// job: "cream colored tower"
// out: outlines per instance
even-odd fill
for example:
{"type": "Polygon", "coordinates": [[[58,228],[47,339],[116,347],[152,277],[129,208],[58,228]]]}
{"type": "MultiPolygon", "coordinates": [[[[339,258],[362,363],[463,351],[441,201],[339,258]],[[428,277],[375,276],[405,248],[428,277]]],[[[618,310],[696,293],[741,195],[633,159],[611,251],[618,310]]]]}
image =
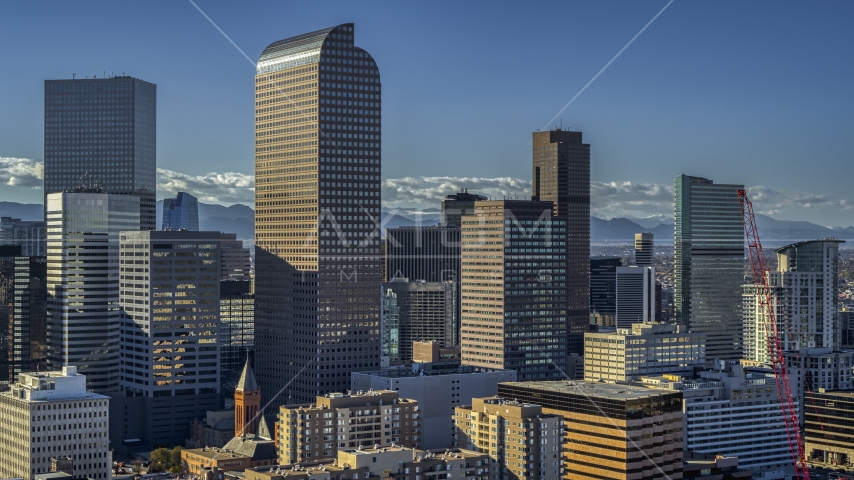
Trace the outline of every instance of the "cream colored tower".
{"type": "Polygon", "coordinates": [[[377,65],[368,53],[354,45],[354,24],[344,24],[275,42],[265,49],[258,62],[255,82],[256,158],[256,374],[264,397],[274,405],[313,401],[317,395],[349,389],[351,371],[373,369],[379,367],[379,287],[381,271],[380,228],[380,140],[381,86],[377,65]]]}

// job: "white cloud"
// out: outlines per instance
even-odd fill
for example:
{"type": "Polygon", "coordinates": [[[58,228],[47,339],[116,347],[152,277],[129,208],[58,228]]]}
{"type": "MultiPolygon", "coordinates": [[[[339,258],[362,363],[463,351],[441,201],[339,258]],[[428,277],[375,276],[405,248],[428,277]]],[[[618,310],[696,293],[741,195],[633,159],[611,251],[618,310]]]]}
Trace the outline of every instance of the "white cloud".
{"type": "Polygon", "coordinates": [[[591,182],[591,214],[603,218],[611,218],[619,216],[631,216],[641,218],[652,216],[662,216],[673,217],[673,187],[654,184],[625,181],[623,182],[591,182]]]}
{"type": "Polygon", "coordinates": [[[795,210],[801,208],[815,211],[840,208],[849,211],[854,210],[854,205],[850,199],[837,199],[829,195],[815,194],[807,192],[787,191],[782,191],[763,186],[747,187],[748,195],[758,212],[768,215],[791,213],[795,210]]]}
{"type": "Polygon", "coordinates": [[[190,175],[165,169],[157,168],[158,177],[157,188],[159,197],[173,196],[181,190],[195,195],[200,201],[208,203],[223,203],[228,204],[239,203],[253,205],[254,201],[254,176],[232,172],[219,173],[213,172],[202,175],[190,175]]]}
{"type": "Polygon", "coordinates": [[[394,179],[384,179],[382,185],[382,191],[383,205],[387,207],[396,207],[439,208],[442,200],[446,195],[459,192],[464,189],[468,189],[472,193],[483,195],[489,198],[498,199],[515,195],[519,198],[529,197],[531,189],[530,181],[508,177],[486,178],[474,177],[405,177],[394,179]]]}
{"type": "Polygon", "coordinates": [[[5,185],[26,187],[36,189],[43,189],[44,169],[43,163],[31,159],[6,157],[0,157],[0,179],[5,185]]]}

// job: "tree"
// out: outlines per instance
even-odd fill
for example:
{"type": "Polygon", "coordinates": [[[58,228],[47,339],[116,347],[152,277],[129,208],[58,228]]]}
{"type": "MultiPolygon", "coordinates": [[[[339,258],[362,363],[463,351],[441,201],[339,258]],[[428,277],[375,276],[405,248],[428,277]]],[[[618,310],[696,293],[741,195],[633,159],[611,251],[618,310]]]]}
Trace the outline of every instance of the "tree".
{"type": "Polygon", "coordinates": [[[181,452],[182,448],[179,446],[170,450],[166,448],[161,448],[151,451],[149,472],[152,473],[164,472],[168,471],[172,473],[181,473],[181,452]]]}

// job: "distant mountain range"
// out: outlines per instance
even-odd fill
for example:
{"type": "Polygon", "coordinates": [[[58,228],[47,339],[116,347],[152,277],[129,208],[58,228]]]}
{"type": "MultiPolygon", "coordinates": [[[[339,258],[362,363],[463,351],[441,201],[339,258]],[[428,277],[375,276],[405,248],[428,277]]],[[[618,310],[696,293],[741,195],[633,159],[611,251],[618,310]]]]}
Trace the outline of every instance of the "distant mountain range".
{"type": "MultiPolygon", "coordinates": [[[[647,217],[642,219],[627,216],[605,219],[591,216],[591,243],[598,244],[632,243],[636,232],[650,232],[654,234],[657,243],[672,243],[674,230],[671,218],[664,216],[647,217]]],[[[848,241],[854,243],[854,226],[842,228],[829,228],[804,221],[794,221],[778,220],[762,214],[756,214],[756,219],[762,241],[770,245],[781,245],[798,241],[831,237],[848,241]]],[[[236,233],[239,239],[252,239],[254,235],[254,210],[249,206],[238,204],[227,207],[211,204],[199,203],[200,229],[236,233]]],[[[382,209],[384,228],[421,225],[428,226],[439,224],[441,216],[437,209],[418,210],[408,209],[382,209]]],[[[44,217],[42,204],[24,204],[13,202],[0,202],[0,216],[9,216],[26,220],[40,220],[44,217]]],[[[157,201],[157,226],[161,220],[162,201],[157,201]]]]}

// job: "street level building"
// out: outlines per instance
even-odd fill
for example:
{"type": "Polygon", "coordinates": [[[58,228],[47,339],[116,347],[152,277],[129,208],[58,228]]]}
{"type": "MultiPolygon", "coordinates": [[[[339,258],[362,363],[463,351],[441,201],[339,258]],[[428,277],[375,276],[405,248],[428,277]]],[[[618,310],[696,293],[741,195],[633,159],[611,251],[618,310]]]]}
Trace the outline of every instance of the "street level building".
{"type": "Polygon", "coordinates": [[[198,201],[196,197],[186,192],[178,192],[175,198],[167,198],[163,200],[162,213],[161,229],[165,230],[169,229],[176,230],[199,231],[198,201]]]}
{"type": "Polygon", "coordinates": [[[127,231],[121,233],[120,290],[121,322],[120,384],[127,396],[144,396],[145,412],[136,412],[147,419],[147,440],[153,445],[177,445],[190,437],[190,423],[218,406],[219,382],[219,359],[218,344],[220,253],[218,232],[166,231],[127,231]]]}
{"type": "Polygon", "coordinates": [[[133,230],[154,230],[156,226],[156,84],[127,76],[118,76],[98,79],[94,77],[83,79],[46,80],[44,86],[44,184],[46,203],[48,195],[77,189],[84,183],[97,183],[105,193],[138,197],[138,226],[133,230]]]}
{"type": "MultiPolygon", "coordinates": [[[[519,380],[562,379],[567,357],[567,337],[566,218],[552,216],[553,203],[544,201],[501,200],[476,202],[476,216],[464,216],[462,222],[462,301],[461,332],[462,363],[481,367],[516,370],[519,380]]],[[[588,298],[585,294],[585,326],[588,320],[588,298]]]]}
{"type": "Polygon", "coordinates": [[[854,426],[850,420],[854,415],[854,391],[850,390],[830,391],[821,389],[807,393],[805,412],[805,427],[803,431],[805,446],[805,453],[807,460],[811,465],[828,468],[851,470],[854,466],[854,426]]]}
{"type": "Polygon", "coordinates": [[[544,413],[555,414],[563,417],[564,478],[568,480],[601,479],[619,479],[623,480],[669,478],[677,480],[682,478],[683,430],[682,392],[657,392],[641,386],[578,381],[504,383],[499,385],[499,397],[541,405],[544,413]]]}
{"type": "Polygon", "coordinates": [[[21,219],[9,217],[0,217],[0,246],[18,245],[21,246],[21,255],[34,257],[39,256],[46,256],[46,225],[44,221],[22,221],[21,219]]]}
{"type": "Polygon", "coordinates": [[[10,390],[0,394],[0,413],[3,419],[3,427],[0,431],[0,478],[34,479],[36,475],[51,471],[52,460],[71,458],[73,477],[97,480],[107,480],[111,478],[112,461],[108,436],[108,397],[87,391],[85,376],[77,373],[76,367],[68,366],[59,371],[22,373],[10,390]]]}
{"type": "Polygon", "coordinates": [[[422,425],[422,446],[427,449],[444,448],[452,446],[454,430],[452,418],[455,408],[468,403],[474,398],[496,396],[498,383],[516,381],[516,372],[509,370],[497,370],[467,366],[460,366],[458,362],[439,362],[437,363],[424,363],[385,369],[372,372],[353,372],[351,381],[354,389],[367,391],[372,390],[386,390],[395,391],[402,397],[417,401],[422,425]]]}
{"type": "MultiPolygon", "coordinates": [[[[100,393],[119,391],[120,374],[119,343],[120,331],[120,232],[139,230],[140,200],[133,196],[82,189],[76,192],[52,193],[47,196],[48,251],[47,357],[49,368],[58,369],[64,366],[76,366],[81,374],[85,375],[88,389],[100,393]]],[[[122,281],[146,281],[149,277],[148,265],[133,266],[131,272],[124,272],[122,281]]],[[[145,303],[148,299],[140,297],[137,308],[149,308],[145,303]]]]}
{"type": "Polygon", "coordinates": [[[438,480],[448,478],[467,480],[501,480],[496,472],[498,467],[490,460],[489,455],[457,448],[433,450],[419,450],[395,445],[387,447],[378,446],[353,449],[342,449],[338,451],[337,458],[286,465],[254,468],[246,470],[243,477],[247,480],[348,480],[352,479],[385,480],[406,480],[414,476],[426,480],[438,480]]]}
{"type": "Polygon", "coordinates": [[[378,369],[380,357],[380,317],[378,295],[382,263],[379,222],[381,202],[381,82],[377,64],[367,51],[354,45],[355,25],[347,23],[277,41],[267,46],[258,60],[255,79],[255,116],[256,374],[264,395],[275,409],[286,402],[301,403],[314,401],[315,396],[348,389],[351,371],[378,369]]]}
{"type": "Polygon", "coordinates": [[[4,390],[15,381],[20,373],[46,369],[47,271],[46,257],[23,256],[21,245],[0,245],[0,390],[4,390]]]}
{"type": "Polygon", "coordinates": [[[334,393],[316,397],[316,402],[311,404],[288,405],[280,407],[278,436],[279,464],[286,464],[334,458],[339,449],[353,448],[377,445],[385,447],[397,445],[418,448],[421,443],[421,421],[418,401],[399,397],[397,391],[367,391],[361,391],[348,394],[334,393]]]}
{"type": "Polygon", "coordinates": [[[533,153],[532,172],[532,200],[553,202],[554,216],[564,218],[566,222],[566,239],[567,335],[567,353],[583,354],[583,333],[588,330],[589,314],[590,200],[590,145],[582,142],[582,132],[565,131],[558,129],[533,133],[532,146],[533,153]]]}
{"type": "MultiPolygon", "coordinates": [[[[839,311],[839,276],[838,253],[842,240],[825,239],[801,242],[777,248],[777,269],[767,273],[772,296],[771,302],[775,311],[781,345],[784,351],[791,351],[814,348],[826,348],[839,351],[842,344],[842,327],[839,311]]],[[[769,362],[767,338],[769,334],[766,327],[767,313],[759,299],[755,284],[748,284],[744,287],[744,345],[745,357],[751,360],[769,362]]]]}
{"type": "Polygon", "coordinates": [[[563,434],[564,420],[561,415],[545,413],[540,405],[515,401],[494,396],[486,398],[471,398],[471,405],[457,406],[454,417],[456,446],[490,455],[491,462],[497,463],[500,477],[522,480],[559,480],[562,476],[563,434]]]}
{"type": "Polygon", "coordinates": [[[692,378],[683,378],[677,375],[668,375],[642,378],[643,384],[660,389],[682,393],[684,400],[684,434],[685,449],[702,453],[738,457],[740,468],[751,470],[755,479],[784,479],[786,467],[791,465],[792,460],[788,436],[781,412],[776,380],[771,372],[746,373],[740,364],[718,361],[718,369],[704,371],[692,378]]]}
{"type": "Polygon", "coordinates": [[[632,325],[630,329],[619,329],[611,333],[601,333],[589,332],[585,334],[584,371],[584,380],[589,381],[624,382],[638,379],[642,376],[667,374],[667,373],[691,376],[696,369],[702,369],[705,364],[705,340],[703,334],[683,332],[681,325],[645,323],[632,325]]]}
{"type": "Polygon", "coordinates": [[[686,327],[689,332],[706,334],[708,368],[714,359],[737,360],[742,357],[742,340],[743,334],[742,307],[739,301],[744,273],[744,228],[737,191],[744,189],[744,185],[716,184],[711,180],[682,174],[675,178],[675,238],[674,262],[675,278],[674,299],[676,322],[686,327]]]}

